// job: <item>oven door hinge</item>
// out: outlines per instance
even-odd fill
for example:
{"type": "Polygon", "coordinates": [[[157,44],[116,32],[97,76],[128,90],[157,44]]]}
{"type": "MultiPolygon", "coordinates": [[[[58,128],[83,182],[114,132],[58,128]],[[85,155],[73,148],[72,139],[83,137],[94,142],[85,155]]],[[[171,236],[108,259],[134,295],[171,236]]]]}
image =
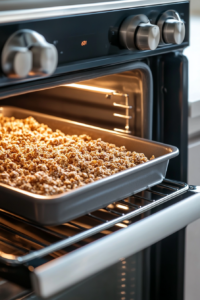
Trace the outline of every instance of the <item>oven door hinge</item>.
{"type": "Polygon", "coordinates": [[[189,186],[189,191],[197,193],[200,193],[200,186],[190,185],[189,186]]]}

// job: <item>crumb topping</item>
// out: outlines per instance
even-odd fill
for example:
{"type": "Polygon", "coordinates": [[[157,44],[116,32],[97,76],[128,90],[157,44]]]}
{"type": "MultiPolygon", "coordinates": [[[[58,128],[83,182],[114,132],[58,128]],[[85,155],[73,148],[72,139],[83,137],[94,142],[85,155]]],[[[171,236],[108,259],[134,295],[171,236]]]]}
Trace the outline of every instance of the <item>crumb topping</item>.
{"type": "MultiPolygon", "coordinates": [[[[77,188],[119,172],[147,162],[148,158],[142,153],[127,151],[124,146],[118,147],[113,144],[105,142],[100,139],[94,140],[86,134],[78,136],[76,135],[66,135],[59,130],[54,131],[46,125],[37,122],[32,116],[25,119],[17,119],[0,116],[0,182],[15,187],[37,194],[44,195],[53,195],[63,193],[77,188]]],[[[153,155],[150,160],[155,158],[153,155]]]]}

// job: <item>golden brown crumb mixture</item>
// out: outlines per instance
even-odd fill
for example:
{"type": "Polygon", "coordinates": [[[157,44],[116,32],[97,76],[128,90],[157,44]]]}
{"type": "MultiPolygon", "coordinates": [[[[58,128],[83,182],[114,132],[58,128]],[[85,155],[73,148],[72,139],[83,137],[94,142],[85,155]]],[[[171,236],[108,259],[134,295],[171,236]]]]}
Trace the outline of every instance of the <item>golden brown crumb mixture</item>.
{"type": "Polygon", "coordinates": [[[74,189],[129,168],[148,161],[147,157],[142,153],[131,152],[126,150],[125,146],[119,147],[102,141],[101,139],[93,140],[88,135],[66,135],[57,129],[54,133],[47,125],[38,123],[34,118],[18,119],[0,116],[0,182],[15,187],[34,193],[42,195],[52,195],[62,193],[74,189]]]}

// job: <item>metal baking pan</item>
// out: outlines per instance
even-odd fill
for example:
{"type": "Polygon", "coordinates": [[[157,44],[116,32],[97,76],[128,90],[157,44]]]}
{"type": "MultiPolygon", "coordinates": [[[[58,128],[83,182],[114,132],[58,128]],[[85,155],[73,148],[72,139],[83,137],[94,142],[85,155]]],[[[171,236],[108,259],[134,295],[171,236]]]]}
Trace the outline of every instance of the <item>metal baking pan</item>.
{"type": "Polygon", "coordinates": [[[8,117],[23,118],[30,116],[34,117],[38,122],[46,124],[54,130],[58,129],[67,134],[87,134],[94,139],[100,138],[104,141],[120,146],[124,145],[129,151],[135,151],[144,153],[149,158],[154,154],[156,159],[110,176],[90,184],[65,193],[51,196],[42,196],[8,186],[4,184],[0,184],[0,208],[29,219],[43,225],[55,225],[64,223],[90,212],[106,206],[111,203],[129,196],[161,182],[165,176],[170,159],[178,155],[179,150],[175,147],[143,139],[131,136],[122,135],[122,134],[107,130],[63,119],[35,112],[12,107],[1,107],[0,111],[3,115],[8,117]]]}

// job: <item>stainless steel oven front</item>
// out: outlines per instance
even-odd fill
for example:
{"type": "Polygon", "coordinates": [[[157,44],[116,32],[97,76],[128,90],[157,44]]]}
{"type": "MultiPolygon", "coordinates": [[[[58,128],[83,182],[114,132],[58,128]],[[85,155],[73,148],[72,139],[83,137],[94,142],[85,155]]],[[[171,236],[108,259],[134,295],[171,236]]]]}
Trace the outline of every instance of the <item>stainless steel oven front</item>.
{"type": "MultiPolygon", "coordinates": [[[[147,186],[141,191],[117,200],[92,211],[83,211],[79,217],[55,226],[41,225],[20,213],[21,207],[16,208],[12,199],[10,209],[5,210],[4,205],[12,197],[4,192],[0,198],[0,292],[0,299],[109,299],[131,300],[183,299],[185,227],[199,217],[200,196],[198,187],[187,185],[187,115],[188,63],[182,52],[189,44],[189,2],[165,0],[161,1],[118,1],[65,5],[60,1],[57,7],[52,7],[49,1],[42,4],[38,2],[23,4],[18,0],[12,10],[9,2],[0,4],[1,48],[1,63],[0,84],[1,112],[7,111],[20,114],[23,108],[34,114],[41,113],[53,116],[52,121],[58,117],[114,131],[118,136],[133,136],[175,146],[179,149],[179,153],[160,174],[161,179],[152,186],[147,186]]],[[[140,180],[145,182],[144,172],[140,180]]]]}

